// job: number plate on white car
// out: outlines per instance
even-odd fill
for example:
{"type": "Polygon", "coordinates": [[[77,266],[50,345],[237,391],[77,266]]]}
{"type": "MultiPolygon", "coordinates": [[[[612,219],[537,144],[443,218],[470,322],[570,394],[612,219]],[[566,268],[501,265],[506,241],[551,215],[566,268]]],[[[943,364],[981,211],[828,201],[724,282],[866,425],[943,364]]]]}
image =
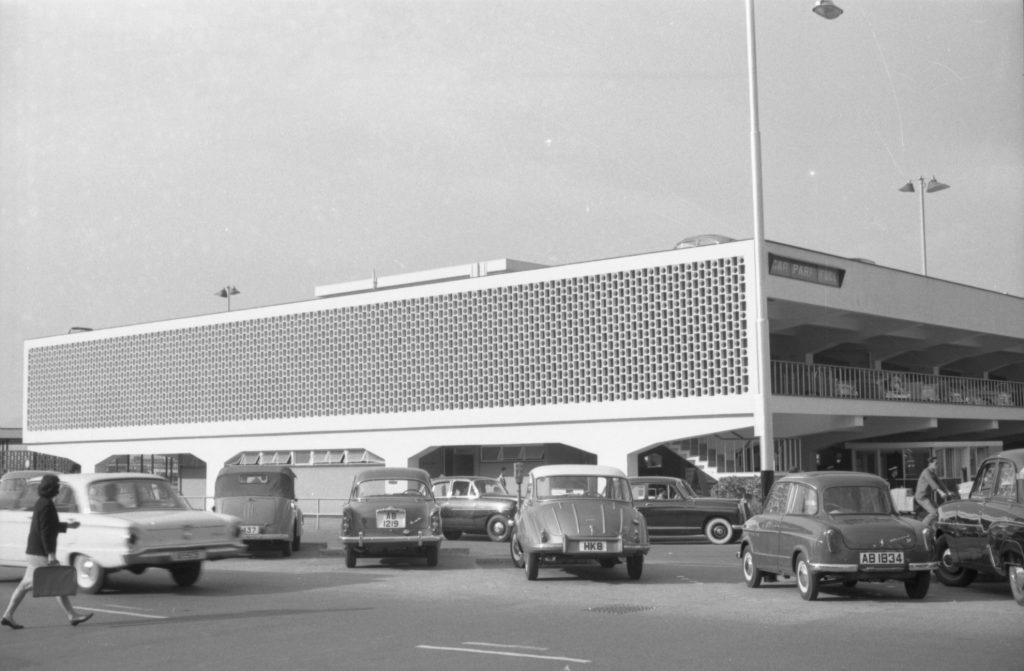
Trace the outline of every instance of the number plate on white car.
{"type": "Polygon", "coordinates": [[[902,552],[860,552],[860,565],[880,566],[901,565],[904,563],[904,556],[902,552]]]}
{"type": "Polygon", "coordinates": [[[250,536],[254,536],[259,534],[259,526],[249,525],[240,527],[243,535],[250,536]]]}
{"type": "Polygon", "coordinates": [[[595,540],[580,540],[578,541],[572,541],[570,551],[581,553],[603,553],[618,552],[622,549],[619,541],[595,540]]]}
{"type": "Polygon", "coordinates": [[[191,561],[202,560],[206,559],[205,550],[188,550],[172,552],[171,555],[171,560],[176,562],[183,561],[191,561]]]}
{"type": "Polygon", "coordinates": [[[376,511],[377,528],[382,529],[400,529],[406,527],[406,515],[404,510],[392,509],[380,509],[376,511]]]}

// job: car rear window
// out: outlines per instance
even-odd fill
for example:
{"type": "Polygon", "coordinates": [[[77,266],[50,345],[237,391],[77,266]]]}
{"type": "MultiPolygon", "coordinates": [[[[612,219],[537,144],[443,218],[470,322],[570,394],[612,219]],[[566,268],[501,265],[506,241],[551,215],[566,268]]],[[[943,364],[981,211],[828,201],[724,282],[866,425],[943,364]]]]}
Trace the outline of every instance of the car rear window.
{"type": "Polygon", "coordinates": [[[890,514],[892,510],[890,497],[888,491],[876,486],[864,486],[850,485],[830,487],[824,491],[822,499],[824,510],[831,514],[890,514]]]}
{"type": "Polygon", "coordinates": [[[632,501],[629,485],[624,478],[602,476],[562,475],[537,478],[535,482],[535,495],[537,499],[544,499],[568,497],[595,498],[632,501]]]}

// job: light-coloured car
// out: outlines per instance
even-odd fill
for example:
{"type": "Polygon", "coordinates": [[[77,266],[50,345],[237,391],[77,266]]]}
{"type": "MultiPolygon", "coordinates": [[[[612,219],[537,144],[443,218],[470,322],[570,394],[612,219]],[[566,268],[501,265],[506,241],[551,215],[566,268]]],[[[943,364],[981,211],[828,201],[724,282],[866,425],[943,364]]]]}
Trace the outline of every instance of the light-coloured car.
{"type": "Polygon", "coordinates": [[[539,466],[529,472],[525,497],[517,512],[510,542],[510,551],[514,563],[525,569],[527,580],[537,580],[540,567],[596,562],[607,569],[625,560],[629,578],[635,580],[641,578],[645,556],[650,550],[647,524],[643,516],[634,506],[628,480],[621,470],[606,466],[573,464],[539,466]]]}
{"type": "MultiPolygon", "coordinates": [[[[246,555],[246,547],[241,540],[239,521],[231,516],[192,509],[167,480],[159,476],[139,473],[60,474],[61,486],[54,502],[62,522],[79,522],[78,528],[70,529],[58,538],[57,557],[60,563],[76,567],[79,590],[94,594],[102,588],[109,573],[125,569],[139,575],[149,567],[167,568],[177,586],[188,587],[198,580],[203,562],[246,555]]],[[[0,565],[22,567],[26,565],[25,550],[39,478],[27,480],[18,500],[12,508],[0,510],[0,565]]]]}
{"type": "Polygon", "coordinates": [[[255,549],[267,547],[279,549],[285,557],[300,549],[304,518],[295,496],[295,473],[290,467],[277,465],[234,465],[224,467],[220,472],[215,483],[215,495],[214,510],[239,518],[241,523],[242,539],[250,548],[255,549]]]}
{"type": "Polygon", "coordinates": [[[408,556],[425,557],[428,566],[436,566],[443,537],[440,507],[431,493],[431,479],[425,470],[413,468],[384,467],[367,469],[359,474],[354,481],[349,502],[343,507],[340,541],[346,551],[346,567],[355,568],[358,558],[408,556]]]}

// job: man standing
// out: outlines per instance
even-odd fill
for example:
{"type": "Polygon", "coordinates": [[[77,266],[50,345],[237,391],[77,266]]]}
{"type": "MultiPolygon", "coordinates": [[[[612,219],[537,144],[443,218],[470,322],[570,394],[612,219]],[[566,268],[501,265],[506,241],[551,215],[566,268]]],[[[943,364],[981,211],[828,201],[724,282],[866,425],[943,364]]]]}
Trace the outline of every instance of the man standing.
{"type": "Polygon", "coordinates": [[[931,455],[928,459],[926,468],[922,472],[918,479],[914,497],[918,504],[928,513],[924,519],[925,524],[931,525],[937,517],[937,509],[931,498],[932,492],[941,492],[944,497],[948,497],[949,493],[938,478],[936,474],[937,468],[937,458],[931,455]]]}

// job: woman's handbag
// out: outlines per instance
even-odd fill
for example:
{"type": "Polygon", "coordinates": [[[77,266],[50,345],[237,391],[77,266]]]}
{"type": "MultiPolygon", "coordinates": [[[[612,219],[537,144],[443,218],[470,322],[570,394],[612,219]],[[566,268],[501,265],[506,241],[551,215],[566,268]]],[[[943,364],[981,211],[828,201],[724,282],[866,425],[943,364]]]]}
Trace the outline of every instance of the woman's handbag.
{"type": "Polygon", "coordinates": [[[75,567],[55,565],[36,568],[33,574],[32,581],[33,597],[61,596],[69,596],[77,594],[77,577],[75,567]]]}

